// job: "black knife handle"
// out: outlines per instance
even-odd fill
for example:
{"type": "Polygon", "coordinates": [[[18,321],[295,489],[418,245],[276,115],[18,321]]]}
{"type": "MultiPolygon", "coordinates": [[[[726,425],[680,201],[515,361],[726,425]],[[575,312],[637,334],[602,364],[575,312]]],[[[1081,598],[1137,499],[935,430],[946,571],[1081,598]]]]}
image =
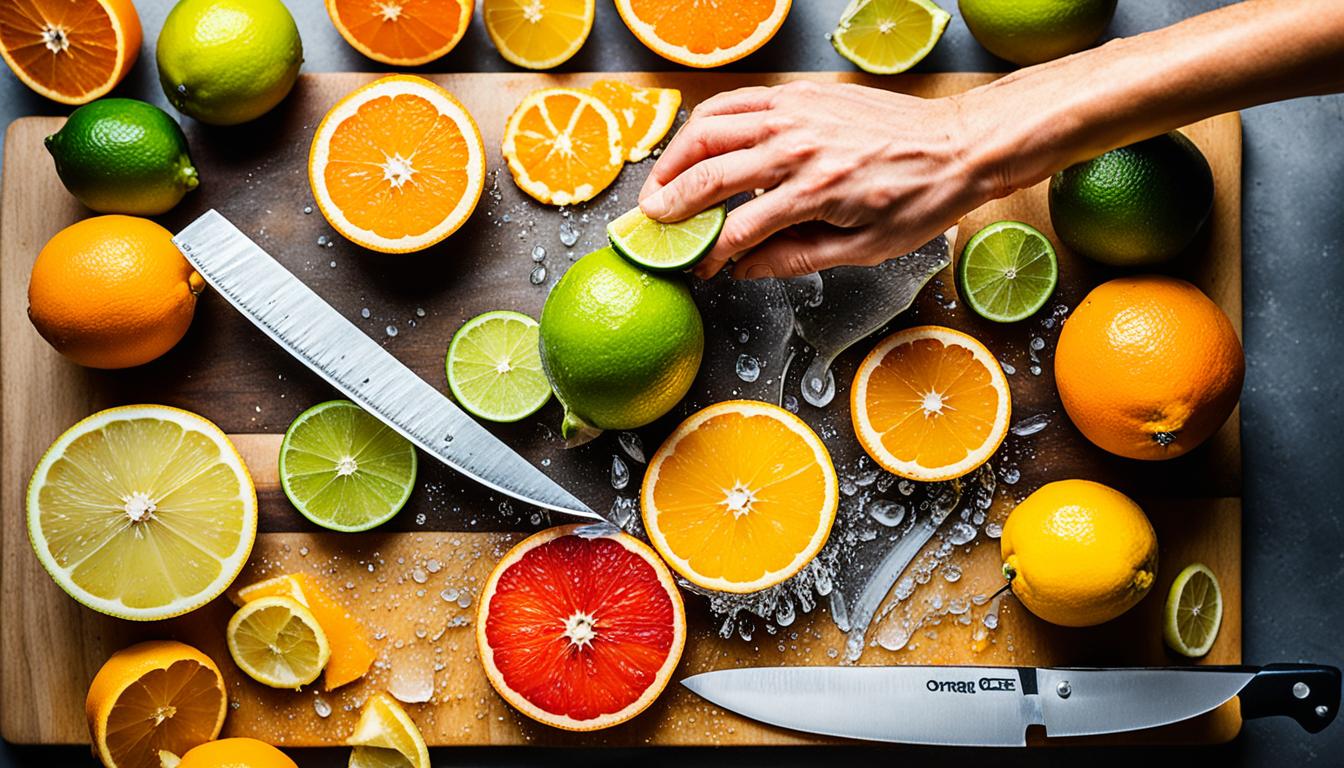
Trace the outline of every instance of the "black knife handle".
{"type": "Polygon", "coordinates": [[[1260,668],[1239,694],[1242,717],[1247,719],[1271,716],[1290,716],[1309,733],[1318,733],[1334,720],[1339,707],[1341,694],[1341,672],[1337,667],[1309,664],[1273,664],[1260,668]]]}

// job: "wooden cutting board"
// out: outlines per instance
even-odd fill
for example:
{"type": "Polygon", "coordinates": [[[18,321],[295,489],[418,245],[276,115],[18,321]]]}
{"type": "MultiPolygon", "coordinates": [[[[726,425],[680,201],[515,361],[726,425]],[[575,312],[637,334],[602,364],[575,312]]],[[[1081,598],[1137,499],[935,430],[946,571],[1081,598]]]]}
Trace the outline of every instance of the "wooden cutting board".
{"type": "MultiPolygon", "coordinates": [[[[9,521],[0,528],[0,735],[16,743],[72,743],[86,740],[81,704],[89,680],[110,653],[136,640],[168,636],[196,644],[221,663],[233,703],[225,732],[298,746],[338,744],[352,729],[359,705],[373,689],[433,687],[432,701],[408,707],[431,744],[697,745],[806,743],[817,739],[755,724],[707,705],[675,684],[644,714],[623,726],[590,735],[563,734],[518,717],[491,691],[474,654],[474,598],[494,562],[510,544],[545,522],[427,460],[409,506],[385,530],[352,536],[319,532],[291,509],[277,488],[275,459],[280,434],[297,412],[333,393],[216,297],[204,296],[188,338],[161,360],[134,370],[98,373],[65,362],[38,337],[25,316],[28,272],[41,245],[59,229],[88,214],[62,189],[40,140],[60,127],[61,118],[24,118],[8,128],[0,228],[0,359],[3,364],[0,487],[9,521]],[[232,608],[224,598],[189,616],[153,624],[123,622],[86,610],[61,593],[32,556],[22,522],[24,486],[40,454],[63,429],[98,408],[131,402],[160,402],[197,410],[234,435],[258,484],[262,521],[252,560],[238,583],[293,570],[309,571],[369,626],[381,645],[381,658],[370,678],[331,694],[267,690],[238,674],[223,647],[224,626],[232,608]]],[[[510,74],[431,75],[459,96],[480,122],[495,182],[465,230],[425,253],[401,258],[365,253],[338,238],[311,207],[305,164],[312,129],[334,100],[375,75],[306,74],[282,108],[253,124],[227,129],[185,125],[204,184],[161,221],[175,231],[208,207],[220,210],[412,368],[442,388],[445,345],[458,324],[483,310],[507,307],[535,314],[569,260],[602,242],[604,218],[630,206],[651,161],[627,168],[613,191],[570,212],[582,235],[571,250],[558,241],[561,214],[522,198],[497,152],[506,116],[527,91],[542,86],[584,85],[600,75],[510,74]],[[548,275],[539,286],[529,281],[534,246],[544,245],[548,275]]],[[[1226,610],[1220,638],[1203,664],[1241,661],[1241,463],[1236,415],[1209,444],[1181,459],[1153,465],[1110,457],[1084,441],[1060,411],[1049,367],[1054,334],[1034,320],[1006,327],[980,321],[958,304],[948,270],[893,327],[919,320],[966,328],[1018,371],[1010,379],[1016,413],[1049,413],[1051,426],[1033,439],[1009,443],[1022,479],[999,487],[989,518],[1001,520],[1016,501],[1052,478],[1087,477],[1112,484],[1141,500],[1158,530],[1162,566],[1153,594],[1117,622],[1081,631],[1051,627],[1005,599],[998,628],[977,642],[985,606],[973,607],[969,625],[949,620],[923,628],[902,651],[869,648],[862,664],[1168,665],[1186,663],[1164,651],[1159,631],[1161,603],[1176,571],[1195,559],[1211,565],[1222,581],[1226,610]],[[1028,339],[1046,339],[1041,375],[1031,375],[1028,339]]],[[[1185,130],[1210,159],[1216,181],[1216,206],[1206,244],[1172,269],[1200,285],[1241,327],[1240,122],[1227,114],[1185,130]]],[[[773,634],[761,630],[750,640],[720,638],[703,600],[688,598],[691,631],[678,677],[729,665],[832,664],[845,639],[820,607],[773,634]]],[[[596,507],[616,495],[606,478],[616,444],[611,436],[565,452],[551,429],[560,418],[554,403],[523,424],[490,428],[596,507]]],[[[924,96],[952,94],[989,81],[991,74],[943,74],[872,78],[850,74],[624,74],[629,81],[680,88],[689,106],[720,90],[799,79],[858,82],[924,96]]],[[[1210,715],[1173,727],[1116,737],[1125,742],[1219,742],[1235,736],[1241,721],[1234,701],[1210,715]]],[[[1023,219],[1051,235],[1043,185],[987,205],[965,218],[959,240],[999,218],[1023,219]]],[[[921,590],[995,591],[999,546],[982,534],[959,554],[964,576],[956,585],[924,585],[921,590]]],[[[1070,307],[1109,273],[1060,249],[1061,283],[1054,301],[1070,307]]],[[[838,466],[853,466],[859,450],[844,432],[828,440],[838,466]]],[[[676,414],[640,431],[649,451],[675,426],[676,414]]],[[[842,388],[867,344],[859,344],[836,363],[842,388]]]]}

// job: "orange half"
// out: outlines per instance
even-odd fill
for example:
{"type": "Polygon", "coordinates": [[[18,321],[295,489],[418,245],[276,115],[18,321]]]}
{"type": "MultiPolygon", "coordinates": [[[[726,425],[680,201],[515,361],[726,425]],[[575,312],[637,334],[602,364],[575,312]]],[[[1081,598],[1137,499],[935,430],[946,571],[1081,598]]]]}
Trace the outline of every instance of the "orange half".
{"type": "Polygon", "coordinates": [[[336,29],[349,44],[364,55],[374,60],[400,66],[414,66],[434,61],[451,51],[466,34],[474,8],[474,0],[325,0],[326,9],[336,29]]]}
{"type": "Polygon", "coordinates": [[[791,6],[791,0],[615,0],[616,8],[627,26],[638,39],[656,53],[676,63],[699,68],[717,67],[745,57],[764,45],[775,35],[786,19],[791,6]]]}
{"type": "Polygon", "coordinates": [[[591,32],[595,15],[595,0],[483,0],[483,19],[486,30],[500,55],[512,64],[531,69],[550,69],[566,61],[580,50],[591,32]]]}
{"type": "Polygon", "coordinates": [[[19,79],[32,89],[45,97],[64,104],[83,104],[105,95],[126,76],[138,56],[142,34],[139,18],[131,0],[4,0],[0,5],[0,54],[19,79]]]}
{"type": "Polygon", "coordinates": [[[854,429],[861,445],[878,464],[896,475],[918,481],[941,481],[963,476],[985,463],[998,448],[1008,431],[1012,403],[1007,379],[996,359],[982,343],[959,331],[939,326],[919,326],[900,331],[881,341],[858,368],[851,390],[851,410],[854,429]]]}
{"type": "Polygon", "coordinates": [[[600,80],[593,83],[589,90],[611,109],[618,119],[625,149],[625,159],[629,162],[637,162],[646,159],[672,128],[682,101],[680,91],[676,89],[636,86],[616,80],[600,80]]]}
{"type": "Polygon", "coordinates": [[[484,185],[485,155],[479,129],[466,108],[448,91],[420,77],[396,74],[361,87],[338,102],[323,119],[314,136],[309,159],[309,179],[316,202],[328,222],[347,239],[377,252],[398,253],[422,250],[448,237],[468,219],[478,203],[484,185]]]}
{"type": "Polygon", "coordinates": [[[591,200],[616,179],[624,163],[625,153],[620,125],[611,109],[588,91],[564,88],[535,90],[523,100],[510,117],[506,127],[502,150],[515,181],[522,190],[543,204],[567,205],[591,200]]]}
{"type": "Polygon", "coordinates": [[[766,589],[794,575],[816,556],[830,534],[838,503],[838,480],[828,451],[814,431],[794,414],[771,404],[753,401],[728,401],[705,408],[681,423],[649,462],[641,490],[642,514],[649,540],[671,567],[688,580],[707,589],[741,593],[766,589]]]}

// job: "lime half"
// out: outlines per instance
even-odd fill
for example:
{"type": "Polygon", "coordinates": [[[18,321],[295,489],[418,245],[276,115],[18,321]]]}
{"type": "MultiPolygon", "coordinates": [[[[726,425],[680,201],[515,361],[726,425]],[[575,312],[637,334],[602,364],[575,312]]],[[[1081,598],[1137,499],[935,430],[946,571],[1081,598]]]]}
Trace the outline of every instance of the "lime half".
{"type": "Polygon", "coordinates": [[[417,454],[409,441],[352,402],[337,399],[316,405],[299,415],[287,430],[280,450],[279,473],[282,487],[290,502],[309,520],[327,529],[348,532],[367,530],[388,521],[403,508],[413,489],[417,471],[417,454]]]}
{"type": "Polygon", "coordinates": [[[533,414],[550,399],[551,388],[543,370],[539,350],[539,325],[531,317],[517,312],[500,310],[478,315],[465,323],[454,335],[449,346],[445,365],[448,384],[453,396],[465,410],[480,418],[497,422],[515,422],[533,414]]]}
{"type": "Polygon", "coordinates": [[[958,289],[962,297],[979,316],[997,322],[1015,322],[1031,316],[1045,304],[1055,289],[1058,278],[1058,267],[1055,251],[1047,237],[1033,227],[1018,221],[1000,221],[986,227],[972,237],[965,247],[956,267],[958,289]]]}
{"type": "Polygon", "coordinates": [[[924,58],[939,41],[952,15],[928,0],[853,0],[843,13],[836,29],[831,36],[832,44],[840,54],[866,72],[877,74],[892,74],[906,71],[924,58]]]}
{"type": "Polygon", "coordinates": [[[674,271],[687,269],[695,264],[712,248],[722,229],[726,216],[726,206],[719,205],[677,223],[663,223],[645,216],[639,208],[632,209],[608,224],[608,235],[613,248],[632,263],[647,269],[658,271],[674,271]]]}
{"type": "Polygon", "coordinates": [[[1221,591],[1216,577],[1208,567],[1199,562],[1186,567],[1175,579],[1169,592],[1164,613],[1164,639],[1172,650],[1189,657],[1201,657],[1208,653],[1216,639],[1222,619],[1222,602],[1221,591]]]}

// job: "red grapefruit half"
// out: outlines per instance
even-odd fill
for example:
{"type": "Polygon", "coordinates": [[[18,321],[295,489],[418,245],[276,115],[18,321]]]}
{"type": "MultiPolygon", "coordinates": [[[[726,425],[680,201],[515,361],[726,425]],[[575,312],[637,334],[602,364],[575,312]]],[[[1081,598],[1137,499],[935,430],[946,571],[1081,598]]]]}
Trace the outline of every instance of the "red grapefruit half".
{"type": "Polygon", "coordinates": [[[667,685],[684,648],[686,627],[683,602],[670,573],[650,547],[620,531],[594,537],[576,534],[582,524],[551,528],[524,539],[503,557],[485,584],[476,625],[481,660],[492,686],[510,705],[538,722],[567,730],[588,731],[613,726],[633,718],[651,704],[667,685]]]}

